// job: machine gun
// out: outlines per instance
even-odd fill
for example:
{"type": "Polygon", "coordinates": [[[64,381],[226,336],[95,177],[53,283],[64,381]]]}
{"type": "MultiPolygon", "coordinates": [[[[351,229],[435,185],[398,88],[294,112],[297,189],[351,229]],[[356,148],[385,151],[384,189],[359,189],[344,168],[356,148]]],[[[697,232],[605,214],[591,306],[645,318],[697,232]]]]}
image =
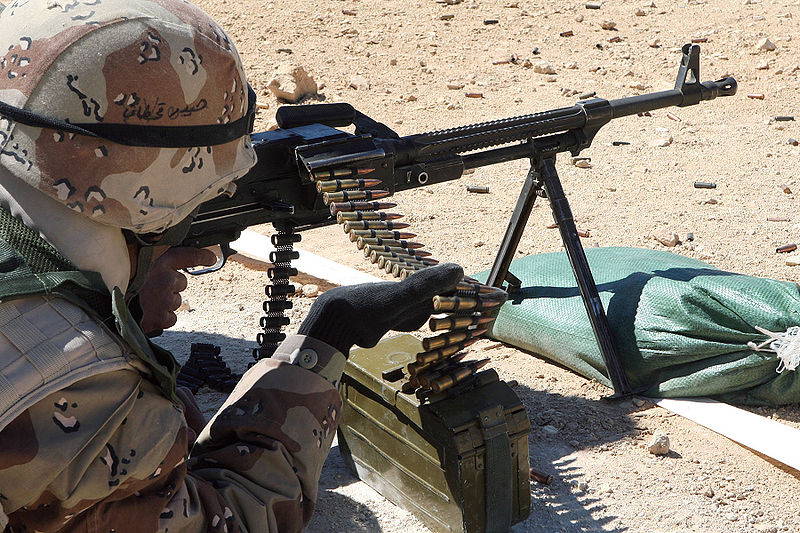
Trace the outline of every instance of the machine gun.
{"type": "MultiPolygon", "coordinates": [[[[319,180],[358,179],[364,171],[391,195],[404,190],[461,178],[466,170],[518,159],[530,159],[531,167],[486,284],[514,291],[520,281],[508,270],[537,195],[548,198],[616,394],[625,395],[632,393],[616,355],[615,343],[554,164],[556,155],[565,151],[575,156],[590,146],[598,130],[613,119],[671,106],[684,107],[736,93],[737,85],[733,77],[700,83],[699,46],[688,44],[682,47],[682,57],[674,89],[614,100],[590,99],[569,107],[404,137],[344,103],[281,107],[276,116],[280,129],[251,135],[259,162],[237,182],[237,192],[231,197],[219,197],[202,204],[183,245],[201,247],[219,245],[222,253],[217,265],[194,273],[219,270],[233,252],[230,245],[249,226],[271,222],[282,232],[272,238],[279,251],[272,253],[278,279],[283,275],[288,284],[291,243],[300,239],[293,232],[337,222],[318,187],[319,180]],[[354,134],[337,128],[355,126],[354,134]]],[[[262,327],[280,324],[264,305],[269,315],[262,320],[262,327]]],[[[262,345],[280,337],[260,338],[262,345]]],[[[384,223],[383,228],[392,229],[392,223],[384,223]]]]}

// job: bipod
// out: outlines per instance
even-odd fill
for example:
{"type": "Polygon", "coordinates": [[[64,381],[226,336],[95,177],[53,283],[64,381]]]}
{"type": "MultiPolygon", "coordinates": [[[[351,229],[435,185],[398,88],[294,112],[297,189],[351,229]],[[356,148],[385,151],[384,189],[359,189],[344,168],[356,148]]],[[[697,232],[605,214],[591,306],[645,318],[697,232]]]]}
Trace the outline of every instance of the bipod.
{"type": "Polygon", "coordinates": [[[536,154],[531,159],[531,166],[511,217],[500,248],[487,280],[487,285],[502,288],[506,282],[509,294],[520,289],[521,281],[508,270],[515,254],[537,196],[548,198],[557,225],[599,348],[614,390],[613,399],[626,397],[639,392],[631,389],[619,358],[615,341],[582,245],[579,238],[571,210],[555,167],[555,153],[544,155],[536,154]]]}

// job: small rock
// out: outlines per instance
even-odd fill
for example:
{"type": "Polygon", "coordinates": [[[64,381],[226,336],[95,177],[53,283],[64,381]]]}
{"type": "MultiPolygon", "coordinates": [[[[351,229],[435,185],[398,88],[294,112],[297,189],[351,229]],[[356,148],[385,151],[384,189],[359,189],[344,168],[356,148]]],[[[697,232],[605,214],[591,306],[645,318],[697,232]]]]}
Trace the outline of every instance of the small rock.
{"type": "Polygon", "coordinates": [[[485,242],[479,240],[475,242],[473,246],[477,248],[477,247],[481,247],[485,245],[485,242]]]}
{"type": "Polygon", "coordinates": [[[354,75],[350,80],[348,86],[349,87],[356,90],[360,90],[364,91],[369,89],[370,87],[368,80],[364,77],[360,75],[354,75]]]}
{"type": "Polygon", "coordinates": [[[604,484],[599,488],[598,493],[601,494],[612,494],[613,490],[610,484],[604,484]]]}
{"type": "Polygon", "coordinates": [[[584,18],[585,17],[581,14],[577,14],[575,18],[575,21],[581,23],[579,22],[583,22],[584,18]]]}
{"type": "Polygon", "coordinates": [[[716,205],[720,202],[716,199],[714,198],[710,198],[704,201],[703,200],[703,204],[712,205],[716,205]]]}
{"type": "Polygon", "coordinates": [[[447,89],[454,90],[459,90],[464,88],[465,84],[461,83],[453,82],[447,84],[447,89]]]}
{"type": "Polygon", "coordinates": [[[758,63],[755,68],[758,70],[766,70],[770,69],[768,61],[764,60],[758,63]]]}
{"type": "Polygon", "coordinates": [[[302,66],[292,65],[285,65],[279,69],[267,86],[270,91],[279,99],[291,103],[296,103],[306,96],[312,96],[318,93],[318,85],[302,66]]]}
{"type": "Polygon", "coordinates": [[[675,247],[680,241],[678,234],[671,231],[663,231],[652,234],[652,238],[664,246],[669,247],[675,247]]]}
{"type": "Polygon", "coordinates": [[[605,20],[601,22],[601,28],[604,30],[615,30],[617,25],[616,22],[609,20],[605,20]]]}
{"type": "Polygon", "coordinates": [[[739,518],[737,514],[735,513],[726,513],[725,516],[726,519],[733,522],[738,521],[739,518]]]}
{"type": "Polygon", "coordinates": [[[648,46],[653,47],[651,48],[656,48],[660,47],[660,40],[657,38],[654,39],[648,42],[648,46]]]}
{"type": "Polygon", "coordinates": [[[584,493],[588,491],[589,487],[588,483],[584,481],[572,480],[570,483],[570,488],[575,492],[580,493],[584,493]]]}
{"type": "Polygon", "coordinates": [[[188,299],[184,298],[183,297],[180,305],[177,310],[178,311],[185,311],[190,312],[194,310],[191,306],[191,305],[188,299]]]}
{"type": "Polygon", "coordinates": [[[570,62],[565,65],[565,68],[573,70],[576,69],[578,69],[579,66],[577,62],[570,62]]]}
{"type": "Polygon", "coordinates": [[[777,49],[776,45],[769,40],[770,39],[765,38],[758,42],[757,47],[758,51],[773,51],[777,49]]]}
{"type": "Polygon", "coordinates": [[[634,13],[636,17],[637,16],[645,16],[646,14],[646,12],[641,8],[637,8],[634,13]]]}
{"type": "Polygon", "coordinates": [[[796,259],[786,259],[785,264],[788,266],[800,266],[800,258],[796,259]]]}
{"type": "Polygon", "coordinates": [[[646,400],[645,400],[641,398],[634,398],[632,401],[633,404],[637,407],[641,407],[643,406],[647,403],[646,400]]]}
{"type": "Polygon", "coordinates": [[[658,139],[652,142],[650,146],[657,147],[666,147],[672,144],[673,143],[673,139],[670,135],[670,137],[662,139],[658,139]]]}
{"type": "Polygon", "coordinates": [[[669,453],[670,449],[670,441],[668,436],[664,434],[658,433],[653,436],[653,438],[648,446],[648,450],[651,454],[660,455],[665,455],[669,453]]]}
{"type": "Polygon", "coordinates": [[[555,435],[559,433],[559,430],[555,427],[551,425],[544,425],[546,426],[542,426],[542,430],[546,433],[550,434],[551,435],[555,435]]]}
{"type": "Polygon", "coordinates": [[[552,75],[557,73],[555,69],[548,61],[541,60],[534,63],[533,68],[534,72],[542,74],[552,75]]]}
{"type": "Polygon", "coordinates": [[[312,298],[317,296],[319,293],[319,286],[315,284],[307,284],[303,286],[302,291],[304,297],[312,298]]]}
{"type": "Polygon", "coordinates": [[[703,492],[703,496],[707,497],[708,498],[713,498],[715,494],[713,488],[709,487],[703,492]]]}
{"type": "Polygon", "coordinates": [[[589,160],[584,159],[580,159],[580,160],[575,161],[574,166],[585,169],[592,168],[592,166],[589,160]]]}

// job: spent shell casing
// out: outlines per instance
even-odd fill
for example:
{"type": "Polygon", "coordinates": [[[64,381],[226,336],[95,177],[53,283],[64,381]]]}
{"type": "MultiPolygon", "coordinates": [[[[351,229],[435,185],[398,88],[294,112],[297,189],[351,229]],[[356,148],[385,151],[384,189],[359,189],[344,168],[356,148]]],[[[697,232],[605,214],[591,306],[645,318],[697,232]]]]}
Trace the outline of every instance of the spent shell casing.
{"type": "Polygon", "coordinates": [[[332,180],[338,178],[344,178],[354,176],[366,175],[374,171],[374,168],[337,168],[339,169],[320,170],[316,171],[311,174],[311,178],[315,181],[324,180],[332,180]]]}
{"type": "Polygon", "coordinates": [[[388,230],[403,229],[409,227],[408,223],[389,221],[348,221],[343,224],[345,233],[355,230],[375,229],[376,230],[388,230]]]}
{"type": "Polygon", "coordinates": [[[327,204],[335,202],[342,202],[368,200],[376,200],[387,197],[391,195],[390,191],[380,190],[343,190],[345,191],[331,192],[325,192],[323,195],[323,201],[327,204]]]}
{"type": "Polygon", "coordinates": [[[446,317],[442,318],[431,318],[429,321],[429,328],[433,331],[440,331],[448,329],[453,330],[475,326],[481,326],[486,325],[493,321],[495,318],[476,315],[474,316],[446,317]]]}
{"type": "Polygon", "coordinates": [[[388,213],[384,211],[366,211],[344,212],[341,211],[336,214],[337,222],[341,224],[347,221],[374,220],[396,220],[401,218],[405,215],[394,213],[388,213]]]}
{"type": "Polygon", "coordinates": [[[371,211],[383,210],[395,207],[397,204],[389,202],[379,202],[357,201],[350,201],[346,202],[335,202],[328,204],[332,215],[335,215],[340,212],[371,211]]]}
{"type": "Polygon", "coordinates": [[[350,189],[375,187],[383,183],[382,181],[377,179],[335,179],[337,180],[323,181],[318,181],[316,186],[318,193],[333,192],[350,189]]]}
{"type": "Polygon", "coordinates": [[[787,244],[776,248],[776,253],[786,253],[791,252],[797,250],[797,244],[791,243],[792,244],[787,244]]]}
{"type": "Polygon", "coordinates": [[[530,467],[530,480],[535,481],[539,483],[547,485],[551,484],[553,480],[553,475],[537,471],[530,467]]]}
{"type": "Polygon", "coordinates": [[[717,187],[716,183],[712,182],[705,182],[695,181],[694,183],[694,187],[696,188],[709,189],[714,189],[717,187]]]}
{"type": "Polygon", "coordinates": [[[467,192],[472,193],[484,194],[488,194],[490,192],[488,186],[468,185],[467,188],[467,192]]]}

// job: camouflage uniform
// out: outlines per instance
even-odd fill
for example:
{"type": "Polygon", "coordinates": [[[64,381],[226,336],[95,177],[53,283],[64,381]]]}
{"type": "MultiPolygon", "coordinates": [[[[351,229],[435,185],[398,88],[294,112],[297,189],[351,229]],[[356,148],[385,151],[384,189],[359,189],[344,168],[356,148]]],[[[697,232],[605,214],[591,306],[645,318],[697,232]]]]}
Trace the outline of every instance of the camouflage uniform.
{"type": "MultiPolygon", "coordinates": [[[[338,423],[342,400],[335,389],[344,365],[344,355],[322,342],[302,335],[287,339],[272,359],[259,362],[243,378],[218,413],[201,432],[189,456],[191,435],[180,404],[168,386],[175,371],[170,359],[150,345],[132,320],[123,296],[131,274],[122,228],[139,234],[164,230],[186,217],[201,201],[232,189],[230,183],[253,165],[255,157],[247,137],[224,144],[186,148],[135,147],[41,127],[26,126],[0,114],[0,207],[5,218],[0,227],[0,369],[0,526],[15,531],[172,531],[301,531],[313,512],[319,475],[338,423]],[[83,283],[98,305],[59,283],[67,278],[75,288],[83,283]],[[21,280],[26,288],[15,293],[7,288],[21,280]]],[[[186,126],[224,124],[240,119],[247,110],[246,82],[237,53],[222,29],[196,7],[179,0],[15,0],[0,15],[0,102],[70,122],[186,126]]]]}

